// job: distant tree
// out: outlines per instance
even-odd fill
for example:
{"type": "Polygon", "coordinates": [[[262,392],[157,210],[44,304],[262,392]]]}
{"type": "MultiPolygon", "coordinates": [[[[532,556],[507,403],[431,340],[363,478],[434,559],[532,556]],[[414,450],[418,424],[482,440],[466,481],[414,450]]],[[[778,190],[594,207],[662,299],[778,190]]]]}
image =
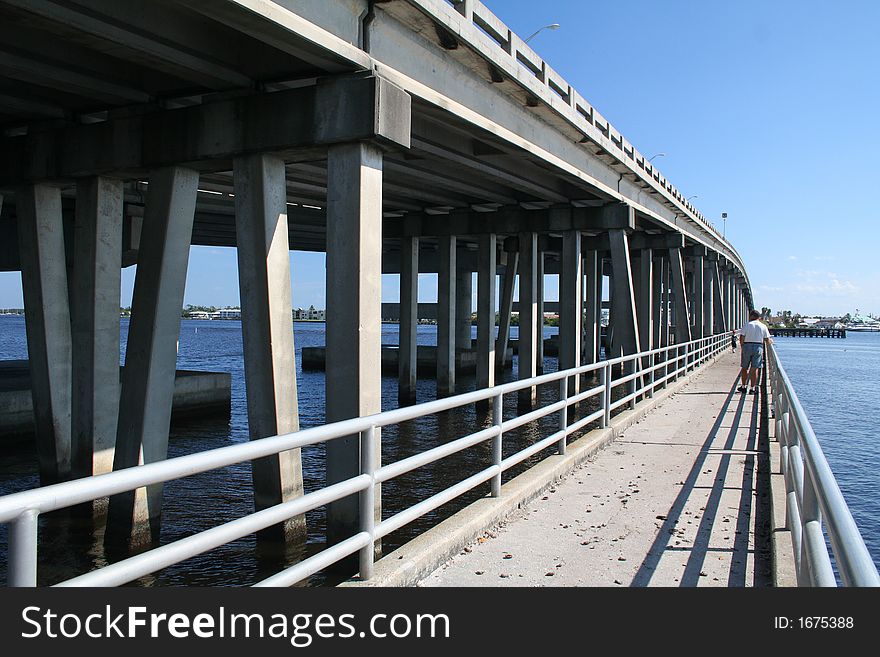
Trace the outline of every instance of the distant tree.
{"type": "Polygon", "coordinates": [[[768,320],[770,317],[772,313],[771,308],[767,307],[762,307],[761,312],[761,318],[764,320],[768,320]]]}

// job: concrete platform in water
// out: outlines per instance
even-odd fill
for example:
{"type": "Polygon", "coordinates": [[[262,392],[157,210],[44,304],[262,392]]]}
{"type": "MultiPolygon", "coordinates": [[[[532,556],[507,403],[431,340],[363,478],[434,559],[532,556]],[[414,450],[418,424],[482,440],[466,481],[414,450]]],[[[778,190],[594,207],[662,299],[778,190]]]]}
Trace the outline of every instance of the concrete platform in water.
{"type": "MultiPolygon", "coordinates": [[[[230,373],[178,370],[175,377],[172,417],[176,419],[183,417],[229,413],[231,401],[231,377],[230,373]]],[[[27,436],[33,433],[33,405],[28,361],[24,360],[0,361],[0,439],[4,440],[27,436]]]]}

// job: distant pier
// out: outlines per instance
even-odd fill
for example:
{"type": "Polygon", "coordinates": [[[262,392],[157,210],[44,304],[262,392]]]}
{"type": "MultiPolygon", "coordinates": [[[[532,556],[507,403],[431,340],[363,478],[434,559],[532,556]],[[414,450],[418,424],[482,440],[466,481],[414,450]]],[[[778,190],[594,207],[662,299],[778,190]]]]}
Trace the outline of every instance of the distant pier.
{"type": "Polygon", "coordinates": [[[846,329],[826,328],[769,328],[770,334],[774,337],[783,337],[838,338],[846,338],[846,329]]]}

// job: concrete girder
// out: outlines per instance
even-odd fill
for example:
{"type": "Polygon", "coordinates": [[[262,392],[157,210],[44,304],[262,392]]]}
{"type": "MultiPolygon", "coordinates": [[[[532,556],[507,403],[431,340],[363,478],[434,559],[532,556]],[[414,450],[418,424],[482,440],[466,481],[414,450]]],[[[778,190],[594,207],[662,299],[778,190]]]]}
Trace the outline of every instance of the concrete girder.
{"type": "Polygon", "coordinates": [[[631,266],[627,233],[622,229],[613,229],[608,232],[611,248],[611,260],[613,272],[612,307],[612,313],[614,324],[614,333],[611,358],[619,356],[618,349],[625,355],[636,353],[640,351],[640,345],[631,266]]]}
{"type": "Polygon", "coordinates": [[[457,241],[454,235],[439,240],[438,258],[437,349],[437,398],[454,394],[456,385],[455,359],[456,343],[456,333],[455,329],[457,297],[456,282],[456,271],[457,241]]]}
{"type": "MultiPolygon", "coordinates": [[[[519,329],[518,352],[518,372],[520,380],[534,378],[537,374],[537,340],[539,340],[537,291],[538,283],[538,261],[539,256],[537,235],[532,232],[519,235],[520,254],[519,259],[519,329]]],[[[531,386],[519,391],[519,403],[523,406],[532,406],[536,400],[536,388],[531,386]]]]}
{"type": "Polygon", "coordinates": [[[419,238],[405,237],[401,239],[401,271],[399,280],[400,318],[399,322],[398,375],[399,382],[398,391],[398,398],[401,405],[413,403],[416,397],[417,363],[418,287],[419,255],[419,238]]]}
{"type": "Polygon", "coordinates": [[[496,290],[497,239],[495,233],[480,235],[479,246],[478,292],[477,311],[477,349],[476,384],[478,389],[493,387],[495,383],[495,312],[496,290]]]}
{"type": "MultiPolygon", "coordinates": [[[[583,255],[581,249],[581,235],[579,231],[567,231],[563,236],[562,270],[559,283],[559,369],[564,370],[580,365],[581,357],[581,350],[583,310],[583,255]]],[[[569,382],[569,394],[577,394],[579,390],[579,377],[574,377],[569,382]]]]}
{"type": "Polygon", "coordinates": [[[138,172],[166,166],[189,166],[210,171],[228,171],[233,157],[249,153],[276,153],[281,155],[297,149],[367,140],[409,148],[410,132],[410,96],[379,76],[362,75],[329,79],[314,86],[267,94],[228,99],[191,107],[109,119],[105,122],[64,128],[0,140],[0,186],[40,180],[61,180],[77,176],[138,172]]]}
{"type": "MultiPolygon", "coordinates": [[[[511,316],[514,304],[513,300],[514,294],[515,282],[518,272],[518,265],[520,257],[519,251],[507,252],[507,264],[505,268],[502,281],[501,304],[499,311],[499,320],[498,337],[496,343],[496,354],[497,372],[496,376],[500,377],[506,364],[506,356],[510,338],[511,316]]],[[[507,248],[508,240],[505,240],[505,251],[507,248]]]]}

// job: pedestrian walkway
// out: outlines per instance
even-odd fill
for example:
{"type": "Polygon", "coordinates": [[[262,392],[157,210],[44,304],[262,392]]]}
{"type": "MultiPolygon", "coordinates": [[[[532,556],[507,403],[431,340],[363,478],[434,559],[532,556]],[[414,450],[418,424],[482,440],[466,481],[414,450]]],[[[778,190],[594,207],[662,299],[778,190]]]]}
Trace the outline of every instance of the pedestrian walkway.
{"type": "Polygon", "coordinates": [[[535,502],[523,508],[423,580],[419,586],[765,586],[770,584],[769,541],[769,466],[765,439],[760,430],[760,397],[737,392],[738,355],[727,353],[593,458],[570,473],[535,502]]]}

